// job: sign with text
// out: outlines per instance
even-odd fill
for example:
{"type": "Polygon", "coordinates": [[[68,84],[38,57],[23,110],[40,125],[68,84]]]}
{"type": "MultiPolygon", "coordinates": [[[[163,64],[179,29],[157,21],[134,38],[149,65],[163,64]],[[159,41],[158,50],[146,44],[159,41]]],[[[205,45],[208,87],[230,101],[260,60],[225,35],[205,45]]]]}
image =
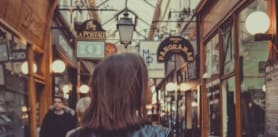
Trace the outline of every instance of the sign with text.
{"type": "Polygon", "coordinates": [[[140,54],[143,58],[146,64],[148,69],[150,79],[151,78],[164,78],[165,76],[165,65],[166,64],[157,62],[156,57],[157,59],[157,50],[159,45],[159,41],[141,41],[140,44],[140,54]]]}
{"type": "Polygon", "coordinates": [[[56,49],[64,54],[66,58],[70,61],[71,64],[75,65],[77,62],[77,61],[74,55],[74,51],[68,39],[65,38],[65,37],[60,30],[52,30],[52,39],[56,49]]]}
{"type": "Polygon", "coordinates": [[[267,66],[265,70],[266,78],[266,97],[265,101],[266,105],[265,110],[265,136],[268,137],[278,137],[278,85],[277,87],[278,79],[278,63],[275,64],[267,66]]]}
{"type": "Polygon", "coordinates": [[[160,62],[165,62],[170,59],[170,57],[174,54],[178,54],[182,56],[184,58],[185,62],[193,62],[194,58],[194,51],[193,47],[189,41],[180,36],[170,36],[162,41],[159,45],[159,46],[157,50],[157,61],[160,62]]]}
{"type": "Polygon", "coordinates": [[[105,46],[104,42],[88,41],[77,41],[76,48],[76,56],[77,58],[90,59],[99,59],[104,57],[105,46]]]}
{"type": "Polygon", "coordinates": [[[77,35],[78,39],[87,40],[105,40],[106,38],[106,33],[101,26],[101,25],[98,21],[90,19],[91,20],[88,20],[79,25],[80,24],[76,24],[75,27],[76,32],[77,30],[77,35]]]}
{"type": "Polygon", "coordinates": [[[11,55],[11,57],[12,61],[22,61],[27,60],[27,51],[23,49],[18,49],[16,50],[12,50],[11,55]]]}

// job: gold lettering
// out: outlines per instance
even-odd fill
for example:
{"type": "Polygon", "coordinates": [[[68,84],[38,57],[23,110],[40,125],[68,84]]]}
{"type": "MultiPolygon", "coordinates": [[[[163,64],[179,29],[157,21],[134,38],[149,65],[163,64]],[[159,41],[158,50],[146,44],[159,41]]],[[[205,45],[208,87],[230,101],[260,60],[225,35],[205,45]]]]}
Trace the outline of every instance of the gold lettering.
{"type": "Polygon", "coordinates": [[[176,49],[177,45],[175,44],[170,44],[169,47],[170,45],[170,49],[176,49]]]}
{"type": "Polygon", "coordinates": [[[78,34],[79,38],[92,39],[105,39],[106,37],[106,33],[104,32],[94,32],[88,31],[84,31],[78,34]]]}
{"type": "Polygon", "coordinates": [[[173,44],[169,44],[171,45],[168,45],[170,50],[172,50],[173,46],[173,44]]]}
{"type": "Polygon", "coordinates": [[[165,56],[167,54],[164,52],[160,52],[161,57],[162,56],[165,56]]]}
{"type": "Polygon", "coordinates": [[[188,48],[187,47],[183,47],[183,49],[181,49],[185,52],[188,52],[188,48]]]}
{"type": "Polygon", "coordinates": [[[160,56],[159,56],[158,60],[161,61],[165,60],[164,59],[164,57],[160,56]]]}
{"type": "Polygon", "coordinates": [[[193,53],[192,52],[188,52],[187,55],[187,60],[189,61],[193,61],[193,53]]]}
{"type": "Polygon", "coordinates": [[[166,47],[164,47],[163,49],[166,53],[169,49],[168,46],[166,47]]]}
{"type": "Polygon", "coordinates": [[[83,32],[85,33],[85,35],[84,33],[85,37],[90,37],[90,35],[88,31],[83,32]]]}
{"type": "Polygon", "coordinates": [[[98,38],[102,38],[102,33],[97,33],[98,37],[97,35],[98,38]]]}
{"type": "Polygon", "coordinates": [[[79,33],[78,36],[80,38],[84,37],[83,36],[82,33],[79,33]]]}
{"type": "MultiPolygon", "coordinates": [[[[172,53],[178,53],[180,51],[185,53],[187,58],[187,61],[193,61],[194,59],[193,54],[190,50],[189,52],[189,48],[185,46],[184,46],[181,44],[170,44],[166,46],[162,49],[164,50],[160,52],[159,55],[158,60],[160,61],[164,61],[164,59],[167,53],[172,51],[172,53]]],[[[176,40],[178,40],[177,38],[176,40]]]]}
{"type": "Polygon", "coordinates": [[[188,57],[188,61],[193,61],[193,57],[188,57]]]}

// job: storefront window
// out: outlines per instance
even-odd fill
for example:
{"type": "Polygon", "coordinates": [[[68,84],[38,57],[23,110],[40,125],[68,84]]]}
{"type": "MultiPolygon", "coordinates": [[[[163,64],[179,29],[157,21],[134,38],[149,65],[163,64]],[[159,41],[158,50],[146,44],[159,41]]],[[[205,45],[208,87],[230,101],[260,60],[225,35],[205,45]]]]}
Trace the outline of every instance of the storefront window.
{"type": "Polygon", "coordinates": [[[241,80],[241,115],[242,133],[241,131],[243,137],[259,137],[263,136],[264,132],[265,112],[265,98],[264,85],[265,81],[264,74],[264,65],[268,58],[268,45],[267,41],[262,41],[258,42],[254,41],[254,36],[247,31],[245,21],[249,14],[255,11],[261,11],[267,13],[268,9],[267,10],[268,1],[262,0],[256,0],[240,13],[240,35],[239,33],[240,40],[239,55],[240,55],[242,75],[241,80]]]}
{"type": "Polygon", "coordinates": [[[222,88],[222,105],[223,121],[222,119],[223,125],[222,123],[223,127],[222,126],[224,137],[235,137],[235,116],[235,78],[233,77],[227,80],[223,81],[222,88]]]}
{"type": "Polygon", "coordinates": [[[209,87],[207,94],[208,101],[207,105],[208,103],[209,121],[209,136],[212,137],[220,137],[220,95],[219,86],[209,87]]]}
{"type": "Polygon", "coordinates": [[[219,39],[217,34],[216,36],[215,36],[207,43],[206,48],[206,72],[207,76],[205,77],[210,77],[215,74],[219,74],[219,47],[218,49],[219,45],[219,39]]]}
{"type": "Polygon", "coordinates": [[[26,86],[25,79],[22,78],[15,75],[11,75],[11,72],[5,70],[5,77],[6,75],[5,84],[5,88],[0,87],[0,93],[1,91],[0,98],[0,120],[1,126],[0,124],[1,129],[0,131],[1,135],[6,136],[12,136],[21,137],[30,136],[29,133],[29,128],[28,128],[30,123],[29,118],[29,114],[27,102],[26,86]]]}
{"type": "Polygon", "coordinates": [[[233,31],[232,20],[229,20],[228,23],[223,26],[220,30],[221,37],[222,41],[222,50],[223,60],[222,64],[224,65],[224,74],[226,74],[230,72],[233,72],[234,68],[234,54],[233,37],[233,31]]]}
{"type": "Polygon", "coordinates": [[[193,90],[192,95],[191,106],[192,104],[192,136],[195,137],[199,137],[200,135],[200,110],[199,112],[200,108],[200,91],[198,90],[193,90]]]}

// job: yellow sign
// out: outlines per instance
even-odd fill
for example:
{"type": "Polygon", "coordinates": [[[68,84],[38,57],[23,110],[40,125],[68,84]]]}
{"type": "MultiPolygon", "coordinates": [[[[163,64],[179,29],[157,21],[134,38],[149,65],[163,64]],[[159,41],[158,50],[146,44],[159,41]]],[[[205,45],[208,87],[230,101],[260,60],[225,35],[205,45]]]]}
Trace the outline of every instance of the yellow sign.
{"type": "Polygon", "coordinates": [[[106,39],[106,33],[102,31],[82,31],[84,32],[79,32],[78,34],[78,38],[81,39],[90,39],[99,40],[106,39]]]}
{"type": "Polygon", "coordinates": [[[157,51],[157,61],[159,62],[163,62],[166,60],[170,59],[171,55],[176,54],[177,54],[181,55],[184,59],[184,60],[188,62],[192,62],[194,59],[194,53],[193,55],[194,50],[190,42],[182,37],[180,36],[170,36],[161,42],[157,51]]]}
{"type": "Polygon", "coordinates": [[[189,60],[189,62],[194,60],[193,53],[194,52],[189,51],[187,47],[183,46],[180,44],[176,45],[178,44],[171,44],[163,48],[163,51],[160,51],[159,54],[158,59],[160,60],[164,60],[165,56],[170,52],[172,51],[173,52],[177,52],[181,51],[186,54],[187,60],[188,62],[189,60]]]}

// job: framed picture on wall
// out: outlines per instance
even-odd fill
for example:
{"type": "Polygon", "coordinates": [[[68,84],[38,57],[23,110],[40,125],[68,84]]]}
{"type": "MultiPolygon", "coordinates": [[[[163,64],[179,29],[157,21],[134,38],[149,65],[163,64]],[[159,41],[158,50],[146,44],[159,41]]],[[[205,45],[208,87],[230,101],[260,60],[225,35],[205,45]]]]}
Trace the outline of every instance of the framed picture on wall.
{"type": "Polygon", "coordinates": [[[4,40],[5,41],[0,41],[0,62],[5,62],[9,60],[8,47],[8,41],[4,40]]]}

